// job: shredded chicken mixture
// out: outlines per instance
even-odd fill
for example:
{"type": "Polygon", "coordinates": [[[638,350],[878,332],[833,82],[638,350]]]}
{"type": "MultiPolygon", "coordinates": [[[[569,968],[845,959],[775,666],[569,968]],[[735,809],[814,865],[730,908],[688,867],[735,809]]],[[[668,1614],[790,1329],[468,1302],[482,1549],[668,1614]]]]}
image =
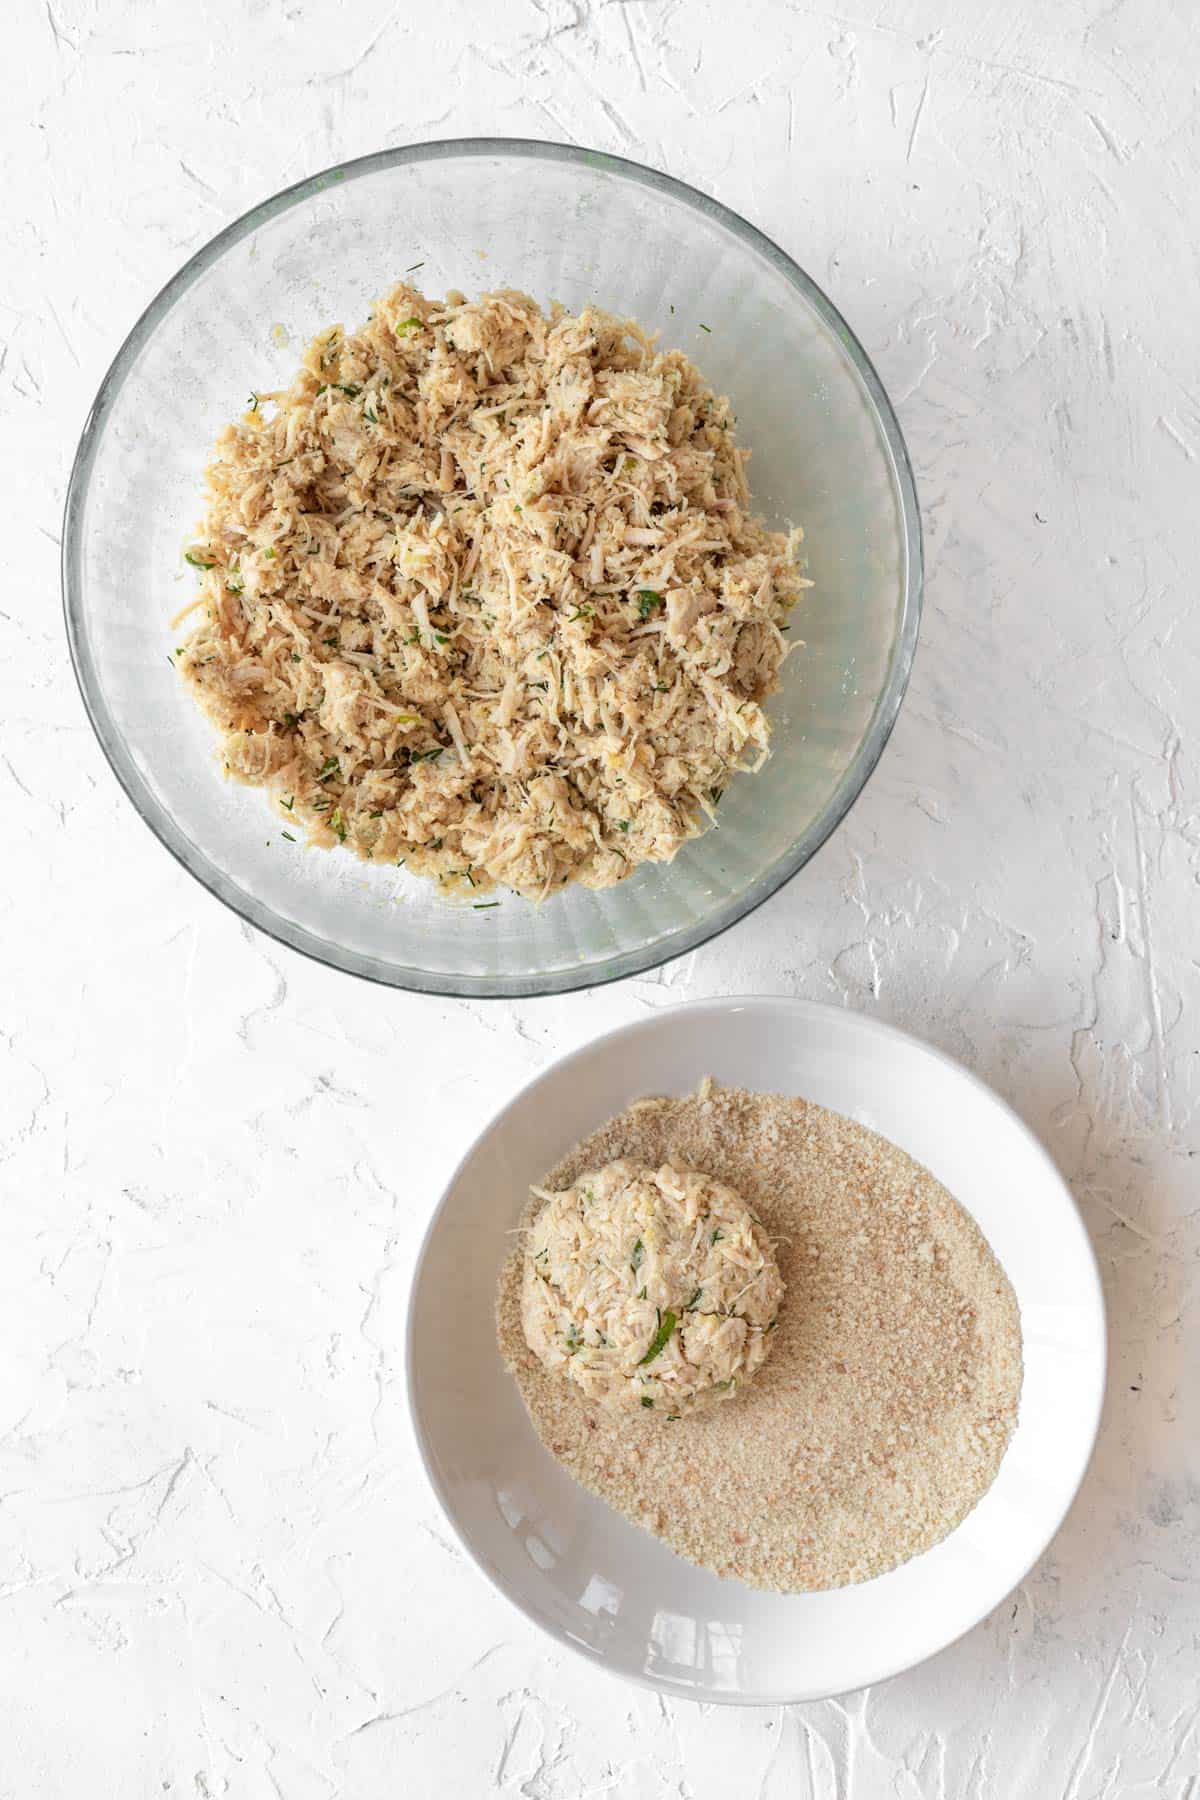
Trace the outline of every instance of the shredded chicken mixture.
{"type": "Polygon", "coordinates": [[[590,308],[577,317],[513,291],[435,301],[401,284],[353,336],[336,325],[315,338],[290,388],[261,396],[220,437],[207,473],[208,511],[186,558],[201,569],[201,620],[176,655],[182,674],[221,732],[226,768],[236,778],[269,788],[296,833],[465,888],[502,884],[539,899],[573,881],[606,888],[644,862],[665,860],[709,822],[732,770],[758,767],[769,747],[763,702],[777,684],[789,611],[806,585],[795,564],[800,533],[768,533],[752,514],[731,412],[680,350],[659,353],[638,325],[590,308]]]}
{"type": "Polygon", "coordinates": [[[617,1411],[653,1409],[667,1419],[731,1395],[760,1368],[768,1354],[784,1290],[773,1246],[736,1191],[702,1174],[664,1165],[655,1171],[621,1159],[578,1179],[572,1187],[558,1192],[532,1191],[545,1202],[525,1238],[521,1322],[528,1346],[546,1367],[570,1379],[590,1398],[617,1411]]]}

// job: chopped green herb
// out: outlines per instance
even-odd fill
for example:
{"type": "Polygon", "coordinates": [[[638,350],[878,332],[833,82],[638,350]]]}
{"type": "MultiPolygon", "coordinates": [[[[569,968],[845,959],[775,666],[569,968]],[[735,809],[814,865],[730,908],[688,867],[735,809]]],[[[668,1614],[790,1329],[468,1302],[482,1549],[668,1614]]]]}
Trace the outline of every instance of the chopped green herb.
{"type": "Polygon", "coordinates": [[[679,1420],[681,1416],[679,1413],[669,1413],[666,1417],[667,1422],[675,1422],[679,1420]]]}
{"type": "Polygon", "coordinates": [[[702,322],[699,322],[699,328],[707,333],[711,333],[711,327],[702,322]]]}
{"type": "Polygon", "coordinates": [[[248,410],[254,412],[258,410],[260,403],[260,397],[254,392],[252,392],[247,403],[248,410]]]}
{"type": "Polygon", "coordinates": [[[287,800],[280,802],[286,809],[290,811],[294,810],[294,795],[292,795],[287,800]]]}
{"type": "Polygon", "coordinates": [[[702,1289],[698,1287],[694,1292],[684,1309],[685,1311],[690,1312],[695,1310],[701,1298],[702,1289]]]}
{"type": "Polygon", "coordinates": [[[724,1391],[730,1388],[734,1385],[733,1379],[730,1378],[713,1384],[713,1391],[716,1392],[724,1391]]]}
{"type": "Polygon", "coordinates": [[[566,1336],[566,1346],[569,1353],[574,1354],[582,1347],[575,1325],[572,1321],[568,1328],[566,1336]]]}
{"type": "Polygon", "coordinates": [[[594,617],[594,608],[589,605],[584,605],[576,608],[574,612],[567,615],[567,622],[574,622],[581,618],[590,618],[594,617]]]}
{"type": "Polygon", "coordinates": [[[639,614],[643,619],[647,618],[663,604],[661,594],[654,590],[646,589],[639,589],[637,595],[639,614]]]}
{"type": "Polygon", "coordinates": [[[336,807],[331,814],[330,824],[343,844],[346,840],[347,832],[341,809],[336,807]]]}
{"type": "Polygon", "coordinates": [[[539,682],[531,682],[527,684],[530,689],[537,690],[548,690],[548,682],[541,681],[539,682]]]}
{"type": "Polygon", "coordinates": [[[655,1404],[653,1397],[643,1395],[641,1398],[641,1404],[643,1408],[653,1408],[655,1404]]]}
{"type": "Polygon", "coordinates": [[[409,760],[413,763],[428,761],[435,761],[445,752],[442,745],[430,750],[410,753],[409,760]]]}
{"type": "Polygon", "coordinates": [[[333,384],[350,399],[357,398],[361,392],[361,387],[355,385],[339,384],[333,384]]]}
{"type": "Polygon", "coordinates": [[[409,265],[405,272],[413,272],[423,267],[424,263],[422,260],[411,265],[409,265]]]}
{"type": "Polygon", "coordinates": [[[184,551],[184,560],[193,566],[202,569],[210,569],[216,565],[213,561],[205,560],[195,555],[190,551],[184,551]]]}
{"type": "Polygon", "coordinates": [[[709,798],[713,805],[717,805],[720,801],[723,795],[724,789],[714,787],[708,791],[709,798]]]}
{"type": "Polygon", "coordinates": [[[710,1244],[714,1245],[723,1239],[724,1235],[719,1227],[713,1230],[710,1240],[710,1244]]]}
{"type": "Polygon", "coordinates": [[[336,635],[328,635],[322,640],[326,646],[334,646],[338,643],[338,639],[336,635]]]}
{"type": "Polygon", "coordinates": [[[422,328],[423,323],[419,318],[411,317],[397,324],[396,329],[397,334],[409,335],[422,328]]]}
{"type": "Polygon", "coordinates": [[[273,546],[267,548],[264,552],[264,557],[269,560],[272,560],[276,558],[276,551],[273,546]]]}
{"type": "Polygon", "coordinates": [[[435,630],[433,635],[437,642],[444,644],[449,641],[448,635],[435,630]]]}
{"type": "Polygon", "coordinates": [[[659,1314],[659,1325],[645,1355],[640,1360],[638,1366],[643,1366],[656,1359],[666,1346],[676,1328],[677,1318],[673,1311],[668,1310],[659,1314]]]}
{"type": "Polygon", "coordinates": [[[287,840],[293,842],[297,841],[294,835],[285,829],[283,829],[281,833],[282,837],[287,840]]]}
{"type": "Polygon", "coordinates": [[[647,1298],[647,1287],[643,1286],[637,1293],[636,1298],[640,1300],[647,1298]]]}
{"type": "Polygon", "coordinates": [[[294,728],[299,723],[299,715],[290,712],[284,713],[284,724],[290,728],[294,728]]]}
{"type": "Polygon", "coordinates": [[[498,907],[502,904],[499,902],[487,902],[485,903],[473,903],[473,910],[486,910],[498,907]]]}
{"type": "Polygon", "coordinates": [[[624,833],[628,833],[630,829],[631,823],[629,820],[619,821],[619,829],[624,833]]]}
{"type": "Polygon", "coordinates": [[[639,1238],[635,1243],[631,1257],[631,1267],[635,1272],[639,1269],[644,1258],[644,1248],[643,1241],[639,1238]]]}
{"type": "Polygon", "coordinates": [[[316,776],[317,782],[323,782],[341,771],[338,758],[330,756],[316,776]]]}

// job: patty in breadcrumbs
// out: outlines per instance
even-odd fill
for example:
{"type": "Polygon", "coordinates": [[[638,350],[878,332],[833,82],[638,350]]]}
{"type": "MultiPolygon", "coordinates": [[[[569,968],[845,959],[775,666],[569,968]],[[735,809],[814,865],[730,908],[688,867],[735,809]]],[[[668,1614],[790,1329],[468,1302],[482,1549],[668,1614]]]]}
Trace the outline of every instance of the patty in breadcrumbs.
{"type": "Polygon", "coordinates": [[[691,1097],[638,1102],[574,1148],[545,1179],[546,1189],[567,1188],[584,1171],[620,1158],[699,1169],[738,1190],[773,1239],[786,1292],[770,1359],[735,1400],[667,1423],[648,1414],[611,1414],[541,1364],[525,1344],[521,1321],[522,1253],[520,1241],[501,1274],[497,1315],[500,1348],[542,1443],[582,1485],[694,1563],[757,1587],[792,1592],[837,1587],[881,1574],[936,1544],[958,1525],[992,1484],[1016,1423],[1022,1378],[1021,1328],[1012,1287],[975,1222],[931,1174],[897,1147],[853,1121],[802,1100],[705,1085],[691,1097]]]}

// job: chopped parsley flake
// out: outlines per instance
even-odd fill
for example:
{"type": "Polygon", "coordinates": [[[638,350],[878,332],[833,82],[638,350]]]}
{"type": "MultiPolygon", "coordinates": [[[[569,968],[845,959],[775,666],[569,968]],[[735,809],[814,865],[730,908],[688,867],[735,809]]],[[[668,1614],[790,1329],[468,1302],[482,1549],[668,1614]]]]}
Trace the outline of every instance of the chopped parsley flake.
{"type": "Polygon", "coordinates": [[[677,1317],[673,1311],[667,1310],[660,1313],[658,1327],[645,1355],[640,1359],[638,1366],[644,1366],[657,1358],[666,1346],[676,1327],[677,1317]]]}

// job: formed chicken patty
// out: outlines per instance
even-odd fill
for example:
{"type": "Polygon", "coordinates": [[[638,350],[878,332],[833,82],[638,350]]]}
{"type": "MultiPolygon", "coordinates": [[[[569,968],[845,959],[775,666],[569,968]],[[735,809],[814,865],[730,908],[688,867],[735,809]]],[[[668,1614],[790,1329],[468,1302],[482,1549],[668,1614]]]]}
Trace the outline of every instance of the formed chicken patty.
{"type": "Polygon", "coordinates": [[[806,584],[795,564],[800,533],[768,533],[752,514],[731,411],[680,350],[659,353],[639,326],[590,308],[577,317],[513,291],[435,301],[401,284],[354,335],[335,325],[315,338],[289,388],[261,396],[219,437],[207,474],[208,510],[185,555],[201,572],[200,621],[177,652],[177,666],[221,732],[225,766],[234,777],[266,787],[313,844],[343,844],[368,860],[406,866],[464,891],[502,884],[539,899],[572,881],[607,888],[645,861],[664,861],[710,820],[731,772],[760,764],[770,735],[762,704],[777,684],[789,612],[806,584]]]}
{"type": "Polygon", "coordinates": [[[521,1313],[526,1342],[546,1367],[574,1381],[590,1398],[613,1410],[654,1409],[667,1419],[712,1401],[730,1397],[760,1368],[769,1351],[784,1290],[772,1244],[734,1190],[702,1174],[665,1165],[655,1171],[624,1160],[587,1174],[565,1191],[546,1194],[525,1243],[521,1313]]]}

